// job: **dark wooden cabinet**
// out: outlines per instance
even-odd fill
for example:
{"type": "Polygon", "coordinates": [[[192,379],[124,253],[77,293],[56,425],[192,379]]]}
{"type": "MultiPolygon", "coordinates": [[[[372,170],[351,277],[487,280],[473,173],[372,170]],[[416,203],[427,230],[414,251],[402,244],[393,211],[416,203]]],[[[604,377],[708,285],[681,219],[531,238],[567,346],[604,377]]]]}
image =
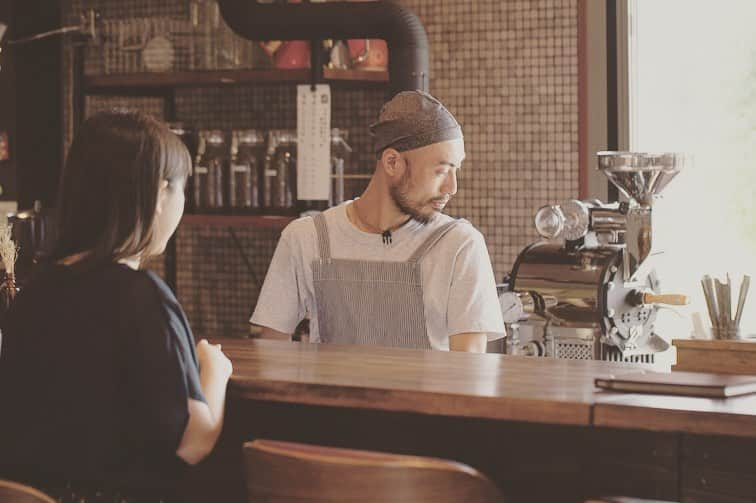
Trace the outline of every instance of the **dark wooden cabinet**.
{"type": "MultiPolygon", "coordinates": [[[[13,201],[17,200],[15,146],[16,120],[16,86],[15,71],[12,53],[4,42],[9,39],[11,34],[9,29],[0,40],[0,140],[3,144],[0,148],[0,201],[13,201]]],[[[9,26],[13,17],[12,12],[13,2],[0,2],[0,23],[9,26]]]]}
{"type": "Polygon", "coordinates": [[[13,0],[9,2],[0,2],[0,17],[5,12],[9,28],[2,46],[3,69],[0,73],[0,129],[8,129],[10,140],[10,160],[8,164],[0,167],[0,183],[5,189],[0,196],[2,200],[17,200],[19,208],[31,208],[35,200],[40,200],[45,208],[54,206],[59,175],[62,165],[62,45],[61,37],[55,36],[17,45],[9,45],[8,41],[33,35],[61,27],[60,6],[58,0],[13,0]]]}

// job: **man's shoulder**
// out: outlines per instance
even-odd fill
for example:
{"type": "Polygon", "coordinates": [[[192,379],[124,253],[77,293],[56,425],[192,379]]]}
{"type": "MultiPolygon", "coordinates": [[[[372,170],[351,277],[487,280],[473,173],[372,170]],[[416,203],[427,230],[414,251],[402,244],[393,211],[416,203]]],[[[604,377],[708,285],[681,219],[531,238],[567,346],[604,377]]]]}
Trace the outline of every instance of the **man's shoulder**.
{"type": "Polygon", "coordinates": [[[289,223],[282,231],[282,237],[294,239],[315,231],[314,220],[312,216],[304,216],[296,219],[289,223]]]}
{"type": "Polygon", "coordinates": [[[281,234],[281,240],[291,244],[312,242],[316,237],[316,232],[314,216],[308,216],[310,215],[297,218],[288,224],[283,230],[281,234]]]}
{"type": "MultiPolygon", "coordinates": [[[[284,229],[282,233],[282,238],[293,240],[305,239],[309,240],[316,234],[315,225],[315,217],[318,215],[310,215],[297,218],[288,224],[284,229]]],[[[341,216],[339,212],[343,212],[343,210],[339,205],[328,209],[322,213],[329,225],[341,216]]]]}
{"type": "Polygon", "coordinates": [[[472,241],[475,242],[486,243],[483,235],[472,223],[465,219],[461,218],[454,218],[447,215],[440,215],[439,221],[436,225],[439,227],[451,222],[455,222],[447,234],[448,241],[456,243],[460,246],[472,241]]]}

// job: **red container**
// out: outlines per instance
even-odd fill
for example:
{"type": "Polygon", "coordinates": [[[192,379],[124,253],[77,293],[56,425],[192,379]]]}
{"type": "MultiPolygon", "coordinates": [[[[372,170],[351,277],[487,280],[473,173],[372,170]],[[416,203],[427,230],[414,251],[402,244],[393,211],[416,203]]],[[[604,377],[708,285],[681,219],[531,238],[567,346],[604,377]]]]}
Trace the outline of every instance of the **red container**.
{"type": "Polygon", "coordinates": [[[386,41],[381,39],[353,39],[348,41],[350,57],[353,62],[353,67],[357,69],[369,70],[384,71],[388,68],[388,49],[386,41]]]}

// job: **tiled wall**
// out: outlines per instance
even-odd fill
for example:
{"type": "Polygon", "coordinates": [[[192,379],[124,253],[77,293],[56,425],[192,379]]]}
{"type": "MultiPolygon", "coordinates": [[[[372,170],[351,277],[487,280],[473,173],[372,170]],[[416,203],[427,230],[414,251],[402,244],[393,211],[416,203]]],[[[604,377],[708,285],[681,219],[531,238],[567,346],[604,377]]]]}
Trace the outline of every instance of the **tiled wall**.
{"type": "Polygon", "coordinates": [[[481,230],[487,239],[497,279],[509,270],[518,252],[535,237],[531,218],[540,205],[578,196],[578,121],[577,0],[476,0],[467,2],[451,0],[404,0],[405,4],[421,17],[428,33],[431,50],[431,91],[448,106],[462,124],[466,138],[467,160],[463,168],[459,191],[449,208],[451,213],[466,217],[481,230]]]}
{"type": "MultiPolygon", "coordinates": [[[[461,174],[459,192],[448,207],[449,213],[469,219],[485,234],[497,279],[508,272],[518,252],[535,238],[531,215],[544,204],[578,196],[578,121],[577,0],[400,0],[421,18],[429,36],[431,69],[430,90],[459,118],[466,137],[467,160],[461,174]]],[[[254,303],[278,234],[273,231],[235,228],[233,237],[227,228],[181,226],[178,235],[178,293],[196,332],[204,335],[246,333],[246,322],[254,303]]],[[[176,117],[199,127],[251,127],[266,128],[295,127],[294,87],[269,86],[180,90],[176,97],[176,117]]],[[[381,90],[339,90],[334,90],[333,126],[350,130],[350,142],[358,153],[353,169],[364,172],[372,168],[367,126],[375,117],[385,96],[381,90]]],[[[65,13],[69,19],[84,7],[96,7],[106,19],[112,16],[187,15],[186,0],[155,2],[144,0],[65,0],[65,13]]],[[[153,103],[120,99],[122,103],[157,111],[153,103]]],[[[99,98],[90,98],[90,109],[101,106],[95,103],[99,98]]]]}

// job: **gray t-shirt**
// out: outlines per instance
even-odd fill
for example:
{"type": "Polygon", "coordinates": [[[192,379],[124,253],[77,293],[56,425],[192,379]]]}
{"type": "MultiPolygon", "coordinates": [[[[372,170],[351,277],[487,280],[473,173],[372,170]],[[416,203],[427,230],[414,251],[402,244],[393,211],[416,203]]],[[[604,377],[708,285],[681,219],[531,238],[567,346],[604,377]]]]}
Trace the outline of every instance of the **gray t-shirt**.
{"type": "MultiPolygon", "coordinates": [[[[506,335],[490,260],[482,234],[470,225],[456,225],[427,253],[422,262],[423,295],[427,333],[432,349],[449,350],[449,336],[469,332],[487,332],[489,340],[496,340],[506,335]]],[[[250,322],[286,333],[293,333],[298,323],[306,317],[310,319],[310,342],[319,342],[317,310],[313,281],[312,263],[319,258],[316,231],[312,217],[303,217],[292,222],[283,231],[270,266],[256,307],[250,322]]],[[[436,228],[451,220],[447,215],[439,214],[425,226],[413,220],[392,232],[391,244],[385,245],[380,234],[362,232],[349,221],[346,212],[349,201],[324,212],[331,244],[332,258],[371,261],[406,261],[436,228]]]]}

